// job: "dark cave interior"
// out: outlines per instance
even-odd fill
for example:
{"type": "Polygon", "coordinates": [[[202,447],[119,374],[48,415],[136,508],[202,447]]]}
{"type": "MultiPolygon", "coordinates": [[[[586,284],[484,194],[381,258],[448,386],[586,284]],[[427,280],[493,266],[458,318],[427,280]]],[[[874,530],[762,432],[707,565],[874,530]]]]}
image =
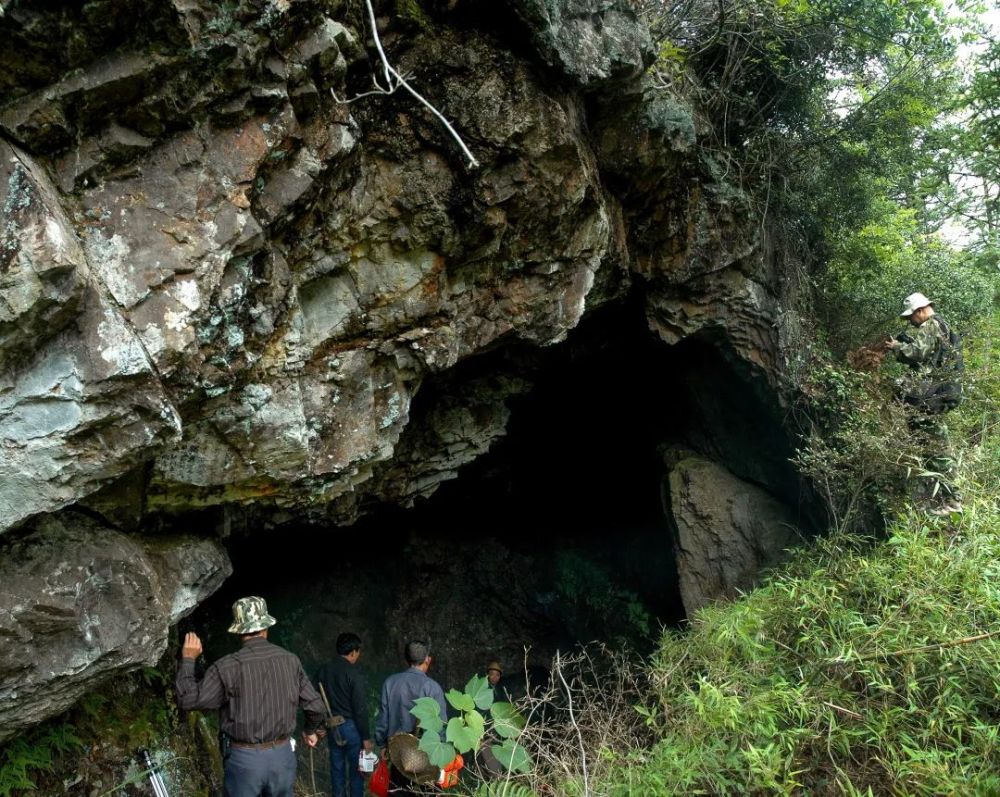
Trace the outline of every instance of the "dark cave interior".
{"type": "Polygon", "coordinates": [[[407,637],[429,639],[435,656],[435,674],[445,687],[460,686],[489,659],[500,658],[508,668],[543,667],[555,651],[595,639],[649,654],[661,629],[683,623],[670,523],[663,506],[664,449],[680,445],[714,458],[742,478],[763,486],[788,503],[798,502],[798,481],[790,464],[791,446],[764,391],[730,362],[720,342],[697,337],[670,348],[648,332],[640,305],[629,303],[593,312],[563,344],[543,349],[516,344],[470,360],[423,385],[410,412],[412,424],[444,393],[455,394],[466,380],[485,373],[509,372],[532,381],[532,390],[509,400],[510,419],[505,437],[436,492],[408,509],[379,505],[349,528],[292,524],[228,538],[235,575],[180,628],[196,630],[206,638],[209,660],[234,648],[236,642],[225,634],[231,601],[245,594],[262,594],[279,621],[271,638],[299,654],[309,671],[331,654],[337,633],[352,629],[365,639],[365,662],[374,690],[384,675],[402,666],[400,650],[407,637]]]}

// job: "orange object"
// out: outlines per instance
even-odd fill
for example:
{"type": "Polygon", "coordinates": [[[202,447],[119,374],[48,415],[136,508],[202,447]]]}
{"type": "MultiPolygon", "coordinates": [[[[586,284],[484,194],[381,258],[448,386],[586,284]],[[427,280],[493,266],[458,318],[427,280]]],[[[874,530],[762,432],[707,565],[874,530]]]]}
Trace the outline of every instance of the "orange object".
{"type": "Polygon", "coordinates": [[[388,797],[390,781],[389,771],[386,759],[383,756],[380,760],[369,781],[369,789],[375,797],[388,797]]]}
{"type": "Polygon", "coordinates": [[[455,758],[441,771],[441,775],[436,784],[442,788],[449,788],[458,784],[459,780],[459,772],[464,766],[464,761],[461,755],[457,754],[455,758]]]}

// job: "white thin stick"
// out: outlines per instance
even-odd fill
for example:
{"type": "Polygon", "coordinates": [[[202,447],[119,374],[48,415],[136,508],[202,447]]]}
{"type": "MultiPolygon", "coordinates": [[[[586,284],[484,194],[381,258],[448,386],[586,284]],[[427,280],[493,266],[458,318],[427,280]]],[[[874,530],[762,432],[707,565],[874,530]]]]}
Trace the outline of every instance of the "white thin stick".
{"type": "Polygon", "coordinates": [[[366,4],[369,14],[369,18],[375,44],[381,58],[385,72],[386,84],[391,87],[392,83],[390,75],[390,66],[386,55],[383,49],[377,29],[377,24],[373,6],[370,0],[366,0],[366,4]]]}
{"type": "Polygon", "coordinates": [[[393,93],[400,87],[404,88],[439,120],[457,143],[468,160],[471,167],[477,168],[479,163],[456,130],[440,111],[410,85],[406,78],[391,65],[383,48],[377,29],[376,17],[371,0],[365,0],[374,42],[382,63],[386,83],[389,88],[384,89],[372,78],[377,90],[371,92],[367,92],[350,99],[340,100],[331,88],[331,93],[335,101],[341,104],[347,104],[361,97],[379,93],[389,95],[393,93]]]}
{"type": "Polygon", "coordinates": [[[561,661],[559,652],[556,653],[556,670],[563,685],[566,691],[568,703],[568,711],[571,723],[576,731],[580,747],[584,793],[584,797],[590,797],[586,752],[582,733],[575,719],[573,706],[572,691],[563,674],[561,661]]]}
{"type": "Polygon", "coordinates": [[[835,704],[829,701],[823,701],[823,705],[842,713],[856,720],[862,720],[865,718],[860,714],[851,710],[835,704]]]}

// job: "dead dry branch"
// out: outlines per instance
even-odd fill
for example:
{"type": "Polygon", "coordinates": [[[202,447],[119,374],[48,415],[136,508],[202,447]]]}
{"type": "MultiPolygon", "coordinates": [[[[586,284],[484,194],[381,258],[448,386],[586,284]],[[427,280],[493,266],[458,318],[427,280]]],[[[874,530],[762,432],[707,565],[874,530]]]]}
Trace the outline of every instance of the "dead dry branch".
{"type": "Polygon", "coordinates": [[[547,683],[535,685],[518,704],[521,712],[530,719],[520,739],[534,760],[534,770],[527,780],[537,795],[555,794],[554,788],[563,781],[571,780],[581,784],[587,797],[600,797],[592,785],[603,781],[613,761],[627,752],[649,747],[653,740],[653,734],[645,719],[635,708],[648,700],[649,688],[648,676],[642,665],[627,654],[596,643],[573,652],[557,654],[552,663],[547,683]]]}
{"type": "Polygon", "coordinates": [[[348,99],[340,99],[331,87],[330,91],[334,101],[340,104],[348,104],[364,97],[375,95],[389,96],[401,88],[411,95],[437,118],[456,142],[468,160],[470,167],[477,168],[479,163],[459,134],[445,116],[429,101],[414,88],[409,81],[409,75],[403,75],[392,66],[385,52],[379,35],[375,13],[371,0],[365,0],[370,25],[374,42],[381,61],[385,84],[381,85],[373,73],[372,78],[373,90],[348,99]]]}

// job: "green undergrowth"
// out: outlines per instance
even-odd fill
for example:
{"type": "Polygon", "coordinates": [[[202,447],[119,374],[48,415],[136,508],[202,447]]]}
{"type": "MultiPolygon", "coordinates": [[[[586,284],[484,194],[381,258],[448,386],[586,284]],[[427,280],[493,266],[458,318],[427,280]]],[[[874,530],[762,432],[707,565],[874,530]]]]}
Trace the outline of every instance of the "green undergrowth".
{"type": "Polygon", "coordinates": [[[801,551],[757,589],[736,602],[708,607],[694,617],[688,631],[666,634],[651,669],[654,689],[647,705],[639,707],[656,731],[657,742],[649,749],[624,753],[600,791],[609,795],[743,794],[878,795],[1000,794],[1000,471],[1000,441],[995,406],[976,401],[994,391],[997,374],[978,373],[967,413],[956,413],[955,427],[974,433],[964,452],[961,486],[965,495],[965,513],[937,519],[911,509],[903,512],[878,541],[836,533],[801,551]]]}
{"type": "Polygon", "coordinates": [[[67,713],[39,725],[0,745],[0,796],[76,794],[86,784],[85,793],[102,797],[131,794],[135,784],[148,783],[148,775],[138,757],[139,750],[147,748],[167,780],[189,780],[188,773],[194,763],[192,753],[179,754],[176,750],[189,748],[183,728],[179,728],[169,680],[162,668],[146,668],[116,680],[85,696],[67,713]]]}

